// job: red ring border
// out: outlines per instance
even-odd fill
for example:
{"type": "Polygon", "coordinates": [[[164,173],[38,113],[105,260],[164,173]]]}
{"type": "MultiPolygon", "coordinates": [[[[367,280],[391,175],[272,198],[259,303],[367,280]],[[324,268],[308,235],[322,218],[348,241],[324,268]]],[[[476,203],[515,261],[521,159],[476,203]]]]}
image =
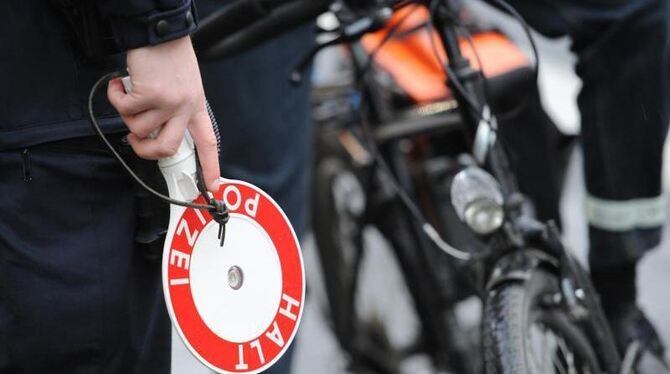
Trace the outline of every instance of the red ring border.
{"type": "MultiPolygon", "coordinates": [[[[271,239],[278,253],[282,270],[282,294],[286,294],[301,303],[295,321],[280,314],[278,308],[275,319],[285,343],[282,348],[271,342],[264,344],[262,338],[265,333],[274,329],[272,322],[259,337],[265,361],[261,364],[259,355],[248,345],[256,339],[240,343],[227,341],[214,333],[205,323],[197,312],[190,286],[169,286],[170,279],[189,277],[189,271],[168,264],[171,250],[175,249],[191,255],[193,251],[184,232],[178,236],[174,234],[171,241],[166,241],[163,263],[164,285],[165,298],[172,320],[186,345],[201,361],[214,370],[235,373],[252,373],[267,369],[287,350],[296,334],[302,314],[304,303],[304,270],[301,252],[298,240],[287,218],[277,203],[262,190],[245,182],[233,180],[225,180],[215,195],[216,199],[222,199],[225,188],[233,185],[241,192],[242,200],[236,209],[229,212],[242,214],[259,223],[271,239]],[[260,196],[256,218],[249,216],[244,209],[245,198],[254,197],[257,192],[260,196]],[[239,345],[243,345],[245,361],[249,368],[241,371],[234,368],[239,361],[239,345]]],[[[206,219],[204,225],[193,208],[185,209],[174,227],[176,228],[182,220],[186,220],[192,232],[199,232],[194,241],[194,247],[200,233],[213,220],[208,212],[203,211],[201,215],[206,219]]],[[[201,196],[196,202],[205,203],[201,196]]]]}

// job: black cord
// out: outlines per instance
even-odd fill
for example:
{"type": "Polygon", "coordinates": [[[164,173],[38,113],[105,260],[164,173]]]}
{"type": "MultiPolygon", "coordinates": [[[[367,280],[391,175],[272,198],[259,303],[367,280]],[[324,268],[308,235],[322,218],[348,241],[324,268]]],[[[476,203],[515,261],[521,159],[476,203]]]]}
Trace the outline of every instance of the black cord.
{"type": "MultiPolygon", "coordinates": [[[[440,57],[432,35],[433,25],[431,18],[424,26],[428,29],[431,46],[440,66],[443,68],[446,76],[451,77],[452,82],[458,92],[466,101],[480,121],[488,121],[482,118],[480,114],[481,109],[476,103],[474,99],[470,97],[463,85],[458,79],[452,69],[440,57]]],[[[365,66],[361,69],[360,74],[361,79],[359,79],[360,84],[359,89],[362,88],[363,77],[369,72],[374,62],[374,57],[383,47],[399,30],[402,25],[413,12],[417,10],[419,6],[411,10],[400,19],[389,31],[375,48],[374,50],[370,52],[365,66]]],[[[440,0],[433,0],[429,7],[429,12],[432,13],[434,4],[436,5],[440,0]]]]}
{"type": "MultiPolygon", "coordinates": [[[[479,113],[481,109],[473,98],[469,95],[451,67],[442,59],[438,51],[432,36],[432,32],[434,25],[431,18],[426,27],[434,54],[439,63],[445,71],[451,82],[453,87],[471,108],[473,113],[477,116],[479,121],[491,122],[489,120],[483,119],[479,113]]],[[[536,43],[529,26],[520,14],[510,5],[504,0],[491,0],[496,3],[516,19],[522,27],[531,47],[534,60],[533,71],[533,80],[536,86],[538,83],[540,59],[536,43]]],[[[483,75],[481,59],[476,49],[471,35],[466,32],[466,38],[471,47],[480,67],[480,73],[484,81],[485,93],[490,102],[490,97],[488,83],[488,79],[483,75]]],[[[516,113],[524,107],[526,100],[515,108],[502,113],[496,113],[496,116],[510,116],[516,113]]],[[[440,0],[432,0],[429,5],[429,9],[431,14],[437,10],[440,0]]],[[[462,28],[465,27],[457,20],[451,20],[462,28]]]]}
{"type": "MultiPolygon", "coordinates": [[[[433,37],[433,31],[435,27],[431,16],[428,23],[426,25],[426,31],[428,34],[432,50],[439,64],[442,68],[446,77],[451,83],[454,89],[463,99],[471,109],[471,112],[476,116],[479,121],[483,121],[490,124],[489,120],[482,118],[480,113],[482,109],[478,103],[469,94],[456,74],[446,61],[443,60],[438,50],[433,37]]],[[[429,6],[429,11],[431,15],[436,12],[439,5],[440,0],[432,0],[429,6]]]]}
{"type": "MultiPolygon", "coordinates": [[[[417,205],[396,179],[390,167],[382,155],[376,144],[372,130],[365,113],[361,113],[361,129],[368,149],[373,156],[377,165],[386,176],[391,187],[397,195],[401,202],[431,241],[435,245],[449,255],[463,261],[476,260],[488,256],[486,252],[474,254],[460,250],[446,243],[435,229],[427,220],[417,205]]],[[[444,70],[445,74],[451,81],[453,87],[470,107],[479,120],[490,124],[490,119],[484,119],[481,115],[481,108],[469,94],[451,67],[441,58],[434,40],[432,32],[434,28],[431,18],[426,25],[428,31],[432,49],[439,64],[444,70]]],[[[415,10],[412,10],[390,29],[384,38],[369,55],[369,61],[361,71],[361,78],[367,74],[374,61],[374,57],[381,49],[396,33],[404,21],[415,10]]],[[[527,30],[535,56],[534,78],[536,82],[539,61],[534,41],[529,31],[527,30]]],[[[471,45],[481,68],[482,62],[470,38],[471,45]]],[[[439,4],[439,0],[433,0],[428,8],[431,12],[435,10],[433,6],[439,4]]],[[[364,109],[363,103],[367,96],[363,95],[361,105],[364,109]]],[[[362,88],[363,83],[362,78],[359,82],[359,89],[362,88]]],[[[525,22],[521,19],[521,23],[526,28],[525,22]]]]}
{"type": "Polygon", "coordinates": [[[400,1],[395,1],[392,5],[392,7],[394,11],[411,4],[414,3],[416,3],[416,0],[402,0],[400,1]]]}
{"type": "MultiPolygon", "coordinates": [[[[361,111],[360,120],[362,133],[366,141],[368,150],[373,154],[376,164],[380,167],[381,171],[385,174],[390,185],[399,198],[401,202],[410,213],[413,218],[431,242],[444,252],[454,258],[464,261],[476,260],[483,256],[483,254],[472,254],[468,252],[460,250],[450,245],[443,240],[433,225],[429,223],[417,205],[399,183],[396,179],[390,167],[381,154],[376,143],[369,123],[365,114],[361,111]]],[[[364,107],[365,94],[361,99],[361,108],[364,107]]]]}
{"type": "Polygon", "coordinates": [[[168,203],[189,208],[199,209],[212,211],[218,208],[213,204],[198,204],[174,199],[159,192],[149,186],[137,176],[135,172],[129,166],[109,141],[101,129],[96,118],[93,107],[93,100],[96,93],[101,85],[113,79],[122,77],[127,74],[121,70],[116,72],[109,73],[101,77],[93,86],[89,94],[88,101],[88,111],[91,124],[94,130],[103,141],[128,174],[145,190],[168,203]]]}
{"type": "Polygon", "coordinates": [[[538,49],[533,36],[532,37],[531,29],[523,17],[519,14],[517,10],[506,1],[504,0],[491,0],[516,19],[522,27],[531,47],[532,52],[534,60],[534,80],[537,85],[539,75],[539,71],[540,61],[538,49]]]}
{"type": "MultiPolygon", "coordinates": [[[[383,38],[368,55],[368,59],[364,67],[360,70],[359,75],[362,77],[366,75],[370,70],[374,63],[374,59],[377,54],[382,48],[388,42],[396,35],[400,28],[404,23],[420,6],[416,4],[411,4],[415,6],[410,10],[397,21],[389,30],[384,36],[383,38]]],[[[402,7],[398,7],[396,10],[400,9],[402,7]]]]}
{"type": "MultiPolygon", "coordinates": [[[[427,220],[423,215],[417,204],[416,204],[396,179],[391,169],[382,156],[377,146],[372,133],[371,127],[364,112],[364,104],[366,97],[364,93],[361,98],[361,112],[360,117],[361,129],[367,145],[367,149],[373,154],[376,164],[380,167],[381,171],[385,174],[390,185],[410,214],[433,244],[449,255],[455,258],[463,261],[467,261],[480,258],[479,256],[460,250],[450,245],[443,240],[437,231],[427,220]]],[[[361,71],[358,83],[358,90],[362,91],[364,82],[363,78],[368,73],[376,54],[397,32],[404,22],[416,9],[411,10],[392,27],[383,39],[369,55],[367,64],[361,71]]]]}
{"type": "MultiPolygon", "coordinates": [[[[482,60],[476,46],[472,35],[463,24],[459,23],[461,31],[473,51],[476,60],[480,68],[479,73],[483,82],[484,92],[488,102],[493,102],[492,97],[489,79],[484,73],[482,60]]],[[[519,104],[509,109],[502,111],[494,111],[494,108],[490,108],[493,114],[498,120],[503,120],[513,118],[519,114],[524,109],[529,105],[529,101],[526,95],[524,95],[519,104]]]]}

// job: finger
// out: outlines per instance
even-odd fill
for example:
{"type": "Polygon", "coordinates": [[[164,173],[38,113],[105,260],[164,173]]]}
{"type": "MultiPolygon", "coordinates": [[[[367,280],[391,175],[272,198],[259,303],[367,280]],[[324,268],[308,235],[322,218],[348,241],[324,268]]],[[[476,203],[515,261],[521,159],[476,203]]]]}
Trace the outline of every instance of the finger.
{"type": "Polygon", "coordinates": [[[146,100],[142,100],[138,97],[130,93],[126,93],[120,78],[109,81],[107,92],[108,100],[121,115],[134,115],[144,111],[150,109],[149,102],[146,100]]]}
{"type": "Polygon", "coordinates": [[[137,155],[142,158],[152,160],[158,160],[172,156],[177,152],[182,141],[187,127],[187,121],[186,117],[173,117],[163,127],[157,138],[140,138],[135,134],[129,134],[128,141],[137,155]]]}
{"type": "Polygon", "coordinates": [[[124,122],[132,133],[136,135],[140,138],[146,138],[156,130],[161,128],[169,118],[169,114],[162,110],[155,109],[151,110],[145,111],[135,115],[125,116],[121,116],[124,122]]]}
{"type": "Polygon", "coordinates": [[[206,184],[209,191],[214,192],[218,191],[220,174],[217,141],[216,137],[213,130],[212,123],[206,111],[201,111],[194,116],[189,126],[189,130],[197,149],[203,176],[206,184]]]}

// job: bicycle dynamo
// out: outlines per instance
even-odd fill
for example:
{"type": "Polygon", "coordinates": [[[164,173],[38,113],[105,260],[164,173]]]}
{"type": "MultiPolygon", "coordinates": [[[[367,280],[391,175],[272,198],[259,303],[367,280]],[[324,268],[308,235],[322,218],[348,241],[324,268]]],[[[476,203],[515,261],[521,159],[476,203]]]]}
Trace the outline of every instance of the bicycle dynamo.
{"type": "MultiPolygon", "coordinates": [[[[89,94],[89,115],[95,131],[133,179],[150,193],[170,203],[169,224],[162,254],[162,272],[164,296],[172,323],[185,345],[200,362],[218,373],[256,373],[266,370],[281,358],[293,341],[301,319],[305,294],[305,279],[303,262],[299,241],[288,219],[277,203],[261,189],[247,182],[222,178],[219,190],[213,194],[207,191],[202,180],[196,149],[188,131],[174,156],[157,161],[167,185],[169,196],[165,196],[149,186],[136,175],[110,143],[100,129],[93,110],[92,101],[99,87],[110,80],[121,77],[126,91],[132,90],[131,78],[122,73],[110,73],[99,79],[89,94]]],[[[207,107],[218,138],[218,130],[208,103],[207,107]]]]}

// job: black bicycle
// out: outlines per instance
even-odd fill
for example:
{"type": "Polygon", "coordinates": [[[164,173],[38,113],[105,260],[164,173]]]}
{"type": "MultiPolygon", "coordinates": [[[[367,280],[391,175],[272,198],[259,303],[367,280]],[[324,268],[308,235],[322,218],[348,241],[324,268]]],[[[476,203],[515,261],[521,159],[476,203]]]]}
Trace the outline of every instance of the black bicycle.
{"type": "MultiPolygon", "coordinates": [[[[551,205],[534,204],[526,196],[533,196],[543,203],[555,197],[560,171],[548,172],[555,162],[550,155],[536,154],[547,145],[538,141],[530,158],[544,166],[549,183],[534,185],[523,176],[528,156],[514,147],[520,130],[546,136],[547,127],[523,125],[519,119],[536,109],[536,69],[524,67],[490,80],[464,56],[465,45],[476,46],[456,2],[450,0],[414,1],[237,0],[204,22],[194,39],[203,58],[220,58],[252,46],[309,20],[329,8],[339,19],[339,27],[321,31],[333,37],[310,51],[291,79],[300,79],[300,71],[321,47],[345,43],[355,69],[353,83],[316,94],[314,117],[321,126],[318,139],[313,206],[313,226],[323,269],[333,328],[341,346],[348,354],[353,372],[398,372],[401,359],[420,352],[429,355],[436,372],[479,373],[608,373],[631,372],[621,360],[587,274],[561,244],[551,205]],[[379,323],[361,318],[356,309],[359,269],[365,250],[363,230],[372,225],[387,239],[400,266],[420,322],[420,333],[414,343],[400,349],[390,346],[379,323]],[[424,105],[410,104],[377,69],[374,57],[388,40],[434,29],[438,37],[430,39],[452,95],[445,100],[424,105]],[[456,321],[455,307],[462,299],[476,294],[484,303],[479,339],[470,340],[456,321]],[[402,18],[388,27],[392,14],[407,11],[407,7],[419,7],[430,15],[425,23],[405,31],[402,18]],[[365,49],[359,38],[387,26],[387,33],[376,49],[365,49]],[[531,95],[512,94],[512,87],[531,95]],[[443,61],[438,49],[443,49],[447,59],[443,61]]],[[[494,2],[517,17],[527,27],[513,9],[500,0],[494,2]]]]}

